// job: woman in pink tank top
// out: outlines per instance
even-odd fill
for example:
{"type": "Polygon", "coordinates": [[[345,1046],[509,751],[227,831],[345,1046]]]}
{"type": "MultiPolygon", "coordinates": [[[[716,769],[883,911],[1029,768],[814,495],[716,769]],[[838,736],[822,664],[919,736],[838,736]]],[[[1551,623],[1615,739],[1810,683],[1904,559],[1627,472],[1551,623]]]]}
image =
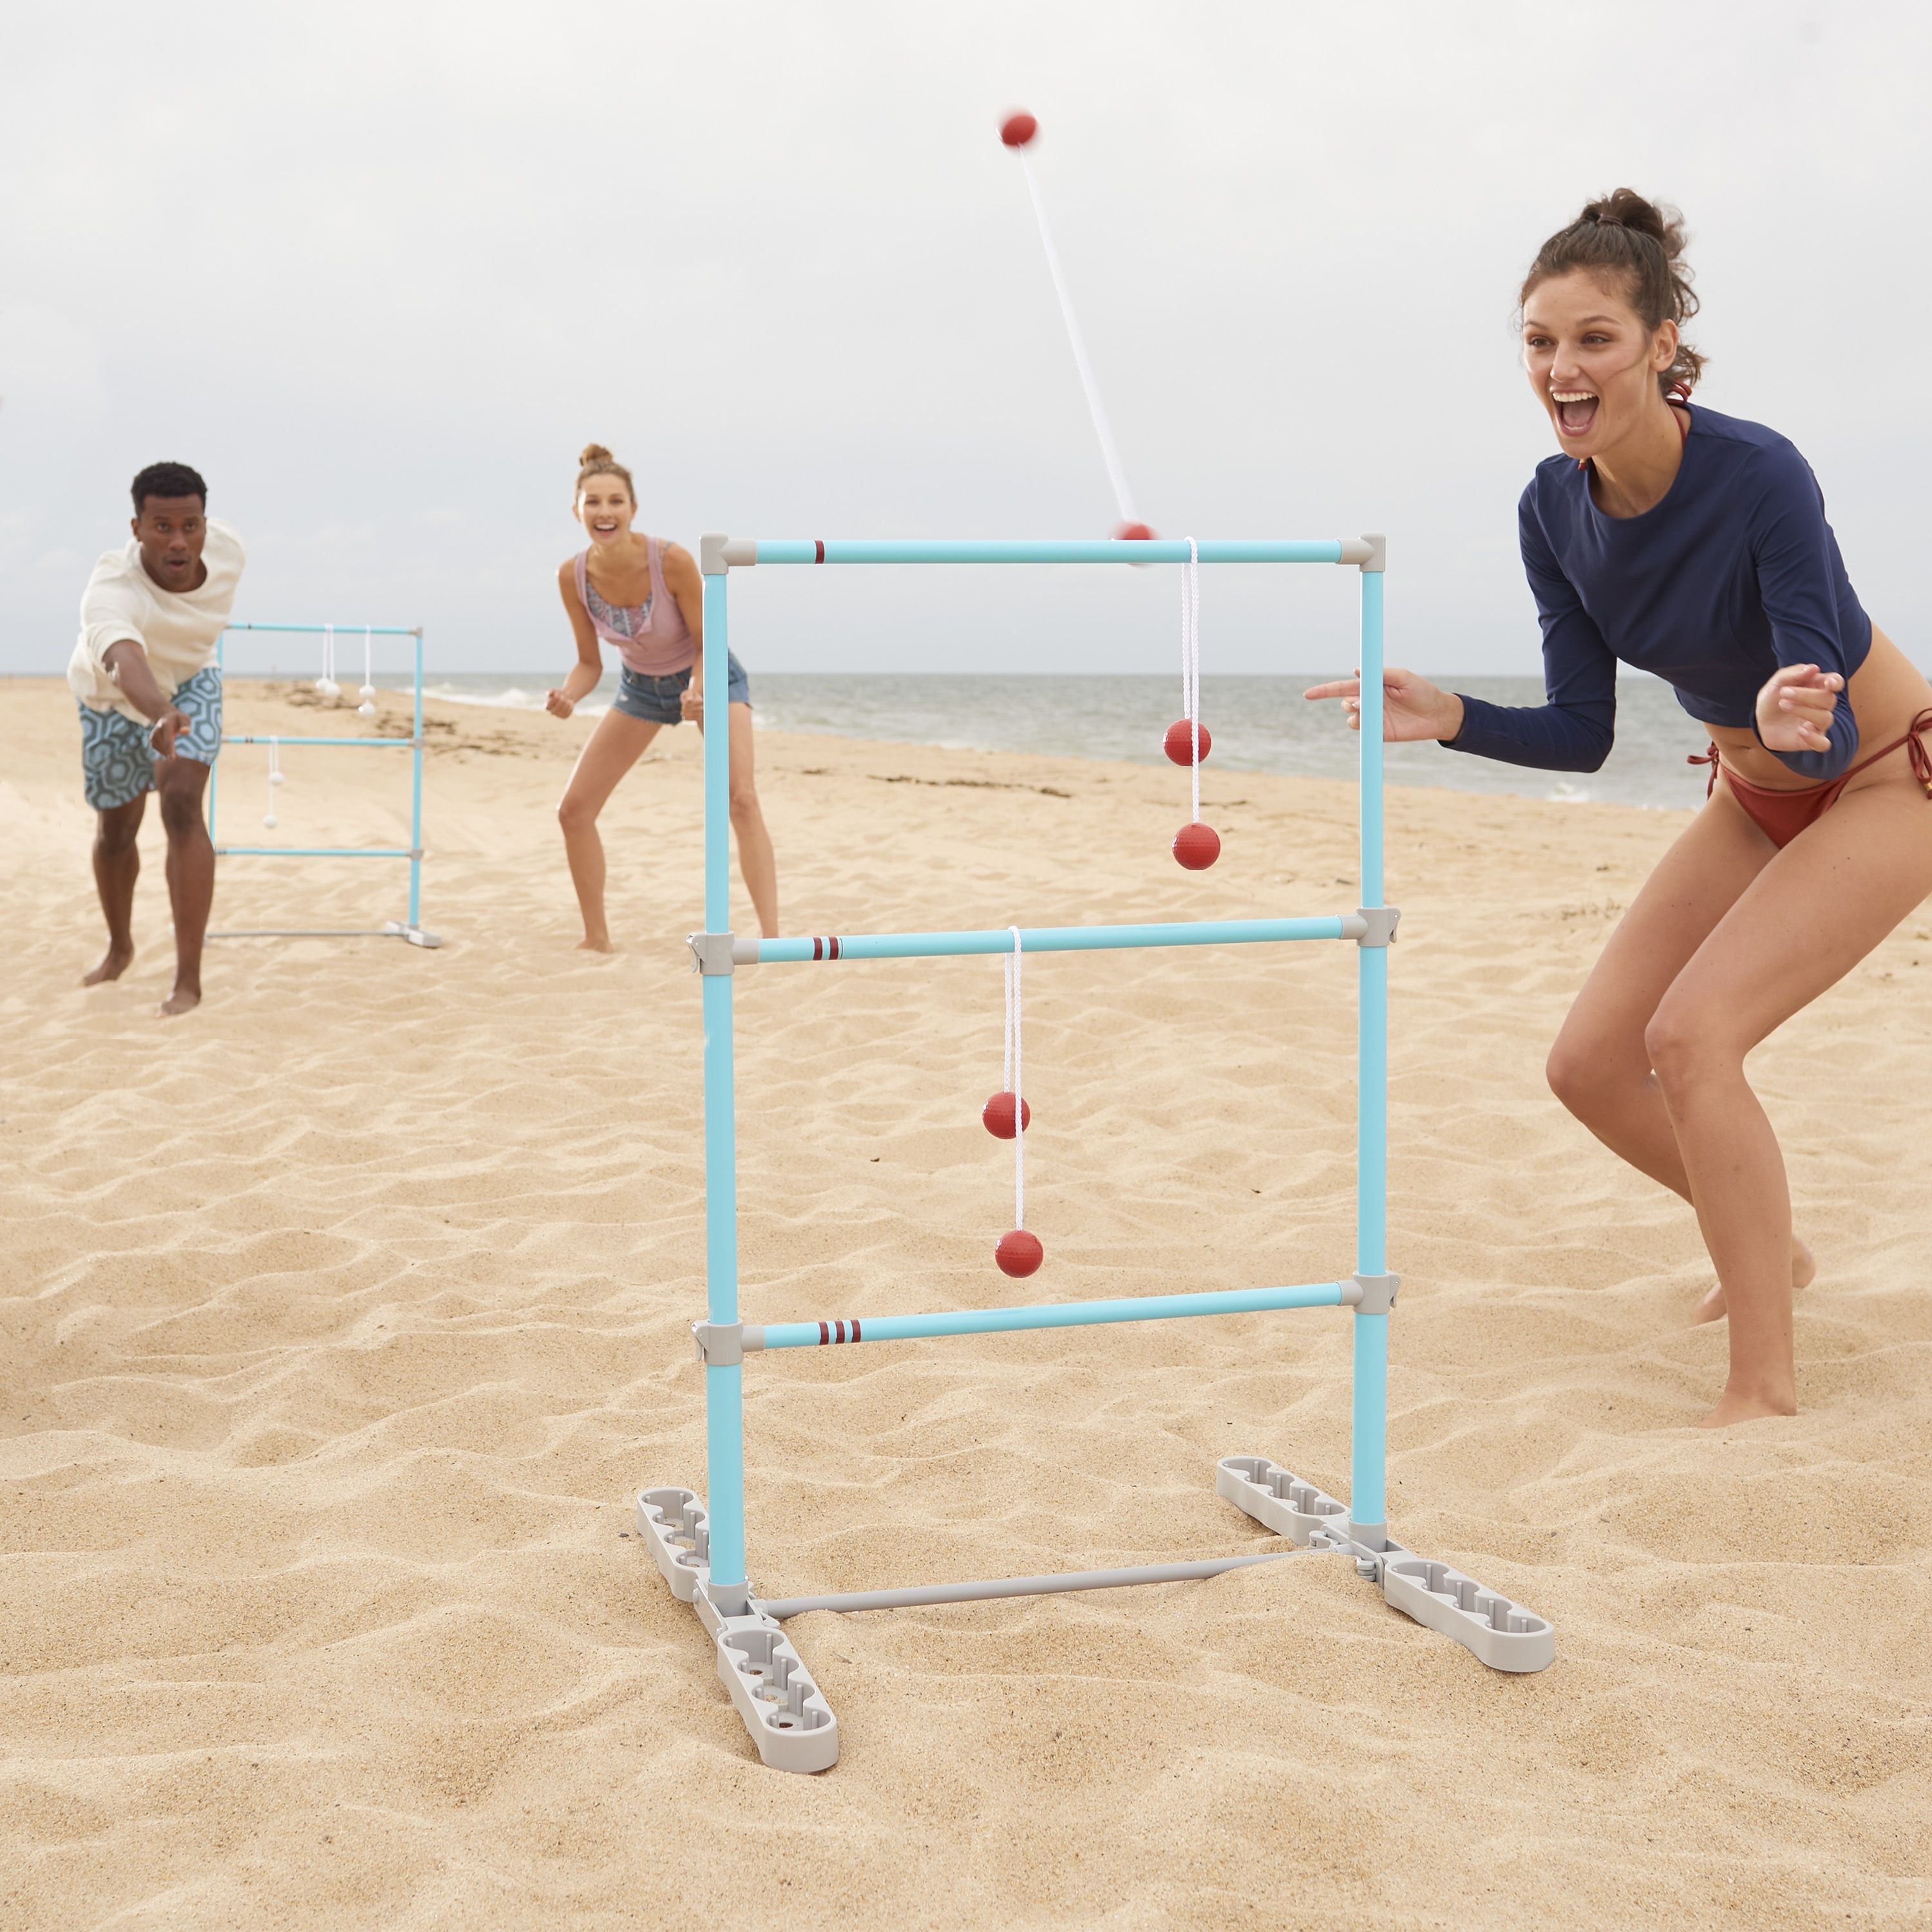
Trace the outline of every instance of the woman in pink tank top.
{"type": "MultiPolygon", "coordinates": [[[[559,586],[575,638],[578,661],[546,700],[550,715],[566,718],[602,678],[602,646],[613,645],[621,659],[619,692],[585,742],[557,812],[584,920],[585,950],[613,951],[604,912],[605,857],[596,821],[610,794],[662,728],[688,718],[704,728],[702,580],[694,560],[682,547],[631,530],[638,509],[630,473],[602,446],[590,445],[581,456],[574,507],[590,539],[589,547],[560,567],[559,586]]],[[[765,936],[778,931],[775,856],[755,790],[749,684],[735,656],[728,654],[727,716],[730,759],[730,811],[742,877],[765,936]]]]}

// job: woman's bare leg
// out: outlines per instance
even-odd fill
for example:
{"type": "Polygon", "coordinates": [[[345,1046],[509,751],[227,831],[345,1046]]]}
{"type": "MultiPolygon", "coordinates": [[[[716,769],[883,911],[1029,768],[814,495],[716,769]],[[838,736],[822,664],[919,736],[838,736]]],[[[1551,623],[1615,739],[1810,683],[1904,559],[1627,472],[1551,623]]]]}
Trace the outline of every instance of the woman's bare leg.
{"type": "Polygon", "coordinates": [[[556,812],[585,928],[580,949],[607,952],[613,951],[604,910],[605,860],[596,821],[612,791],[658,734],[661,726],[630,717],[613,708],[602,718],[585,743],[556,812]]]}
{"type": "Polygon", "coordinates": [[[753,713],[748,704],[733,703],[728,706],[728,741],[730,759],[730,814],[736,838],[740,871],[765,937],[775,937],[779,933],[776,856],[754,787],[753,713]]]}
{"type": "MultiPolygon", "coordinates": [[[[1667,990],[1718,925],[1776,854],[1777,849],[1721,788],[1654,871],[1616,929],[1563,1024],[1550,1055],[1547,1077],[1558,1098],[1605,1144],[1630,1165],[1691,1202],[1692,1190],[1664,1096],[1654,1070],[1645,1035],[1667,990]]],[[[1790,1256],[1792,1286],[1806,1286],[1816,1270],[1809,1249],[1793,1238],[1790,1256]]],[[[1712,1321],[1726,1312],[1721,1279],[1701,1302],[1695,1319],[1712,1321]]]]}
{"type": "Polygon", "coordinates": [[[1725,1390],[1706,1426],[1796,1411],[1790,1270],[1790,1209],[1784,1165],[1772,1127],[1743,1073],[1746,1054],[1866,957],[1932,890],[1932,806],[1909,773],[1848,790],[1834,806],[1765,866],[1666,991],[1647,1030],[1647,1042],[1707,1245],[1726,1290],[1730,1318],[1730,1370],[1725,1390]]]}

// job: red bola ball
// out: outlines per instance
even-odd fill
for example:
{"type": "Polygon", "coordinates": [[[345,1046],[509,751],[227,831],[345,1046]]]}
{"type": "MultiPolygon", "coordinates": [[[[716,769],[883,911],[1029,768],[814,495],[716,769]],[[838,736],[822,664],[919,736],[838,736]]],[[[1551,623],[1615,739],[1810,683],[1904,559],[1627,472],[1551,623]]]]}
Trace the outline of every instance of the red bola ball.
{"type": "Polygon", "coordinates": [[[1030,1232],[1015,1229],[1002,1236],[996,1245],[995,1259],[999,1268],[1009,1276],[1023,1279],[1038,1270],[1043,1260],[1043,1249],[1039,1239],[1030,1232]]]}
{"type": "Polygon", "coordinates": [[[1153,541],[1156,535],[1150,526],[1143,522],[1126,522],[1117,526],[1114,533],[1116,539],[1120,541],[1153,541]]]}
{"type": "Polygon", "coordinates": [[[1190,871],[1202,871],[1214,865],[1220,854],[1220,839],[1211,826],[1197,820],[1184,826],[1176,836],[1172,845],[1173,855],[1179,864],[1190,871]]]}
{"type": "MultiPolygon", "coordinates": [[[[1167,758],[1178,766],[1186,766],[1193,762],[1193,727],[1190,721],[1184,719],[1170,725],[1164,736],[1163,747],[1167,758]]],[[[1211,749],[1211,734],[1204,724],[1199,726],[1199,756],[1204,762],[1211,749]]]]}
{"type": "MultiPolygon", "coordinates": [[[[987,1130],[996,1138],[1010,1141],[1016,1137],[1012,1093],[1003,1090],[992,1096],[982,1108],[982,1120],[987,1130]]],[[[1020,1123],[1022,1128],[1030,1130],[1031,1126],[1030,1103],[1022,1099],[1020,1104],[1020,1123]]]]}
{"type": "Polygon", "coordinates": [[[1022,111],[1010,115],[1001,124],[1000,131],[1002,142],[1010,148],[1017,148],[1026,147],[1034,139],[1038,127],[1036,118],[1030,113],[1022,111]]]}

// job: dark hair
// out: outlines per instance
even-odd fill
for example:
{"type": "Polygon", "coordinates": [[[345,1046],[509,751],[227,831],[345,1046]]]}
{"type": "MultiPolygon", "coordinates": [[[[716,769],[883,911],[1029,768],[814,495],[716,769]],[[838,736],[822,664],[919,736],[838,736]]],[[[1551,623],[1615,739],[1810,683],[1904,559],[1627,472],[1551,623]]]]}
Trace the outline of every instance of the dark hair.
{"type": "MultiPolygon", "coordinates": [[[[1591,273],[1618,292],[1651,331],[1668,319],[1682,327],[1698,313],[1700,304],[1692,287],[1693,273],[1682,257],[1686,238],[1681,212],[1667,204],[1654,204],[1628,188],[1618,188],[1608,196],[1588,202],[1577,219],[1542,244],[1521,288],[1520,305],[1544,280],[1580,270],[1591,273]]],[[[1700,378],[1706,358],[1680,339],[1676,358],[1658,379],[1666,394],[1681,382],[1686,390],[1700,378]]]]}
{"type": "Polygon", "coordinates": [[[602,445],[593,443],[585,447],[580,455],[580,470],[573,495],[573,502],[580,499],[586,482],[594,476],[608,473],[621,478],[634,504],[636,501],[636,493],[630,471],[616,461],[610,451],[602,445]]]}
{"type": "Polygon", "coordinates": [[[131,493],[137,518],[142,513],[147,497],[176,498],[194,496],[200,498],[205,512],[208,488],[202,476],[193,468],[177,462],[165,461],[149,465],[138,473],[132,482],[131,493]]]}

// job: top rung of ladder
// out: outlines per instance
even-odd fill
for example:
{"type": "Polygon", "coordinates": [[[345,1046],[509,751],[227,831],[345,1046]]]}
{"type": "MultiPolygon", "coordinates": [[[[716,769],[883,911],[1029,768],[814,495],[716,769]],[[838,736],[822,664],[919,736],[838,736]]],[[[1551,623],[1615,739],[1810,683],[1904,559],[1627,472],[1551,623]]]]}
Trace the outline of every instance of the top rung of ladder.
{"type": "Polygon", "coordinates": [[[762,539],[732,537],[714,532],[700,538],[700,566],[705,576],[724,575],[730,569],[760,565],[1064,563],[1092,564],[1208,563],[1314,563],[1349,566],[1377,574],[1385,568],[1386,542],[1379,532],[1343,539],[974,539],[826,538],[762,539]]]}

